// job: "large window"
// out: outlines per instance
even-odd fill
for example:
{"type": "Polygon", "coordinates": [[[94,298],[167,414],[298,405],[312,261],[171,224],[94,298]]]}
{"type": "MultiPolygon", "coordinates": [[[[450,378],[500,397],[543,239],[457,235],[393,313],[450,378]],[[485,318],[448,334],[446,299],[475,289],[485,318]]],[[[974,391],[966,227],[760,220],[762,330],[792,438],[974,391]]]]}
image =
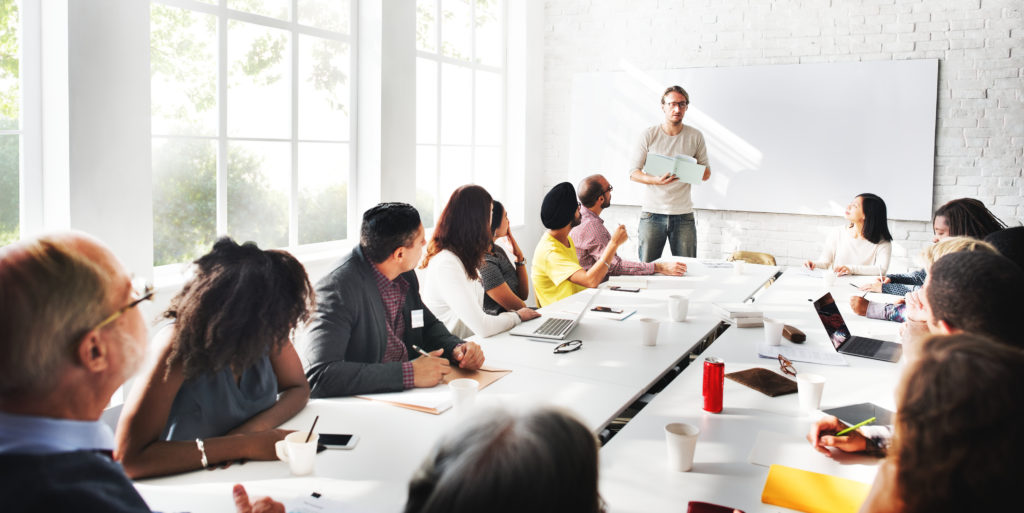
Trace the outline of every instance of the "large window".
{"type": "Polygon", "coordinates": [[[416,206],[420,210],[425,226],[431,226],[453,189],[468,183],[476,183],[486,188],[495,199],[502,200],[505,192],[505,5],[503,0],[417,0],[417,49],[416,206]]]}
{"type": "Polygon", "coordinates": [[[20,231],[19,203],[21,166],[21,149],[23,141],[22,122],[21,68],[21,2],[16,0],[0,0],[0,246],[18,240],[20,231]]]}
{"type": "Polygon", "coordinates": [[[159,0],[151,3],[151,34],[154,266],[188,261],[208,251],[218,234],[227,234],[240,241],[252,240],[264,247],[289,247],[345,239],[353,138],[353,6],[351,0],[159,0]]]}

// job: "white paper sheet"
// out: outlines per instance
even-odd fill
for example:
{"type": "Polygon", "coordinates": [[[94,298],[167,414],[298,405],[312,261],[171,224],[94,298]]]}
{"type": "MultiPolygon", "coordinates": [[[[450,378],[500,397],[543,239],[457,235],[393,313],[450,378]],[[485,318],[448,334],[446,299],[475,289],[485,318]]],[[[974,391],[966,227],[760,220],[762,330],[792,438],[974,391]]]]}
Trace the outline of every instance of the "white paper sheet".
{"type": "Polygon", "coordinates": [[[839,453],[833,452],[834,458],[828,457],[814,449],[803,434],[788,434],[766,431],[760,431],[757,435],[754,445],[748,457],[748,461],[753,464],[767,467],[773,464],[778,464],[800,469],[868,483],[873,481],[880,459],[863,455],[839,453]]]}

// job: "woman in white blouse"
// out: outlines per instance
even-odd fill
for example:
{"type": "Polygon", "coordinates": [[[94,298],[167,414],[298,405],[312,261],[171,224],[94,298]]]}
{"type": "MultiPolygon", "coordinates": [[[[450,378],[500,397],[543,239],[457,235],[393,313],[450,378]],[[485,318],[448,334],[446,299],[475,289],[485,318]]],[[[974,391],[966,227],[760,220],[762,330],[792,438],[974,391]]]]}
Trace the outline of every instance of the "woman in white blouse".
{"type": "Polygon", "coordinates": [[[478,269],[492,243],[491,221],[492,198],[484,188],[474,185],[467,185],[454,190],[435,227],[418,275],[423,283],[419,291],[424,303],[431,311],[454,335],[464,338],[473,335],[486,337],[509,330],[521,322],[538,317],[538,313],[529,307],[490,316],[483,309],[484,290],[479,280],[478,269]]]}
{"type": "Polygon", "coordinates": [[[885,202],[875,194],[865,193],[854,198],[845,211],[845,217],[849,223],[838,228],[829,234],[823,251],[818,260],[807,260],[804,265],[808,269],[831,268],[839,275],[853,274],[864,275],[883,275],[887,270],[890,261],[892,237],[887,227],[887,212],[885,202]]]}

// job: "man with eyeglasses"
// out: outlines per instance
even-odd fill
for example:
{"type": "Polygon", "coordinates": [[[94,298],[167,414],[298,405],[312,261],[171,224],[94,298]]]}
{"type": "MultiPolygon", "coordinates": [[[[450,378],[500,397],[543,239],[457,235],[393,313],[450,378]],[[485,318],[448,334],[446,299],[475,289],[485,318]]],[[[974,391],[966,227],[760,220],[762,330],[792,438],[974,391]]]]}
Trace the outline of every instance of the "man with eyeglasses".
{"type": "MultiPolygon", "coordinates": [[[[152,287],[134,280],[118,259],[99,241],[82,233],[62,233],[22,241],[0,248],[0,483],[4,483],[0,497],[5,511],[149,511],[148,507],[112,456],[113,432],[100,418],[115,391],[136,372],[144,357],[148,330],[137,305],[152,296],[152,287]]],[[[284,511],[283,506],[266,498],[251,504],[242,486],[236,484],[234,496],[238,512],[284,511]]]]}
{"type": "MultiPolygon", "coordinates": [[[[611,241],[611,235],[600,216],[603,211],[611,205],[611,193],[613,188],[603,175],[595,174],[585,178],[580,182],[578,195],[581,206],[581,221],[579,225],[572,228],[570,234],[575,246],[579,264],[588,271],[602,256],[605,249],[611,241]]],[[[665,275],[680,276],[686,272],[686,265],[681,262],[666,262],[652,263],[627,261],[615,254],[609,264],[608,275],[649,275],[657,272],[665,275]]]]}
{"type": "Polygon", "coordinates": [[[696,257],[696,234],[690,183],[680,182],[675,175],[668,173],[662,176],[649,175],[643,171],[649,152],[672,157],[685,155],[694,158],[699,165],[706,166],[702,180],[707,181],[711,175],[704,138],[700,131],[682,122],[690,102],[689,94],[677,84],[664,90],[661,102],[665,118],[663,123],[648,128],[641,135],[639,143],[631,159],[633,165],[629,176],[632,180],[646,185],[644,193],[639,231],[639,257],[644,262],[651,262],[661,257],[667,238],[673,256],[696,257]]]}

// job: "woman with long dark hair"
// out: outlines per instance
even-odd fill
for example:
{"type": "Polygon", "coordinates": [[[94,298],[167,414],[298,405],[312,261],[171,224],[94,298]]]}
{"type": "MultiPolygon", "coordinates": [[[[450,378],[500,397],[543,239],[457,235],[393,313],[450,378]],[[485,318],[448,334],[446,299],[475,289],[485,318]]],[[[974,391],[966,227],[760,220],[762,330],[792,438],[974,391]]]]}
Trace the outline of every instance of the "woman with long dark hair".
{"type": "Polygon", "coordinates": [[[167,321],[155,330],[154,345],[160,348],[155,365],[138,380],[125,404],[118,428],[116,457],[122,461],[126,473],[133,478],[176,473],[244,459],[276,460],[274,444],[289,432],[274,428],[298,413],[307,403],[311,391],[290,337],[297,326],[307,320],[314,303],[314,292],[303,267],[292,255],[280,250],[261,250],[252,242],[239,245],[227,237],[218,240],[211,251],[194,262],[194,273],[163,314],[167,321]]]}
{"type": "Polygon", "coordinates": [[[478,270],[493,242],[493,235],[491,230],[492,202],[490,194],[482,187],[475,185],[464,185],[453,192],[435,227],[419,274],[423,282],[420,292],[424,303],[438,319],[442,321],[452,334],[463,338],[473,335],[487,337],[510,329],[523,321],[540,316],[533,309],[525,308],[490,316],[483,309],[484,290],[481,284],[478,270]]]}
{"type": "Polygon", "coordinates": [[[525,262],[525,257],[510,229],[508,215],[502,204],[494,200],[492,209],[491,228],[493,235],[493,242],[490,249],[484,256],[484,262],[479,269],[480,279],[486,294],[484,298],[484,310],[493,316],[506,311],[514,311],[526,307],[525,301],[529,295],[529,285],[525,262]],[[511,246],[514,262],[503,248],[496,241],[502,237],[506,238],[511,246]]]}
{"type": "Polygon", "coordinates": [[[875,194],[865,193],[856,196],[846,208],[845,217],[848,223],[838,228],[829,234],[824,250],[818,260],[807,260],[804,265],[809,269],[822,268],[831,268],[839,275],[854,274],[879,276],[885,273],[890,263],[892,237],[887,226],[887,210],[884,201],[875,194]]]}

